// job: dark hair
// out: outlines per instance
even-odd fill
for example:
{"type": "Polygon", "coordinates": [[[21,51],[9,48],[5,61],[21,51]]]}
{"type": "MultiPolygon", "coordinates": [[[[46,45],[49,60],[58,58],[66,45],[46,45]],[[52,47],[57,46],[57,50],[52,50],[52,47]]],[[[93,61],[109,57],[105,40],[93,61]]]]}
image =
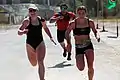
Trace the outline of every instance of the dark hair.
{"type": "Polygon", "coordinates": [[[87,12],[87,10],[85,6],[79,6],[77,9],[77,11],[81,10],[85,10],[83,11],[87,12]]]}
{"type": "Polygon", "coordinates": [[[68,5],[64,3],[63,3],[61,5],[60,3],[60,8],[61,10],[64,6],[67,10],[68,6],[68,5]]]}

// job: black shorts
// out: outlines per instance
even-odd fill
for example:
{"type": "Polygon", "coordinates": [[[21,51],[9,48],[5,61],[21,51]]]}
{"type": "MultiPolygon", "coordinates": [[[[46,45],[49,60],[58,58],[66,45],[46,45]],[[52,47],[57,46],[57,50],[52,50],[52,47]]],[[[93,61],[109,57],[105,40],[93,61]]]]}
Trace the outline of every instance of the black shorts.
{"type": "Polygon", "coordinates": [[[58,30],[57,28],[57,39],[59,43],[63,42],[65,38],[65,34],[66,30],[58,30]]]}
{"type": "Polygon", "coordinates": [[[80,48],[76,47],[75,46],[76,55],[83,54],[85,54],[85,51],[89,49],[93,49],[94,51],[93,44],[91,42],[88,46],[80,48]]]}

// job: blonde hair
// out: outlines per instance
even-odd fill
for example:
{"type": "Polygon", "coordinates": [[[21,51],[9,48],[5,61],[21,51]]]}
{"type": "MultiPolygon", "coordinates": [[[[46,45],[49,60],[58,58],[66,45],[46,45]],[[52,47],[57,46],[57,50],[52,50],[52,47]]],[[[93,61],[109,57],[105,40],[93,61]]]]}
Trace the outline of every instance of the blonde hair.
{"type": "Polygon", "coordinates": [[[79,6],[76,11],[77,12],[80,10],[85,10],[83,11],[87,12],[87,10],[85,6],[79,6]]]}

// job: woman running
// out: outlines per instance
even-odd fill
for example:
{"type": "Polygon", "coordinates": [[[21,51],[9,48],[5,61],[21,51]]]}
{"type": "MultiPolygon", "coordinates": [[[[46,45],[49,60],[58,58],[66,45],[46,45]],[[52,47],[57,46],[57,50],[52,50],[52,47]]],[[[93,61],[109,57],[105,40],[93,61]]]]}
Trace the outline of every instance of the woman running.
{"type": "Polygon", "coordinates": [[[28,8],[29,12],[29,17],[25,18],[22,23],[22,24],[19,29],[18,31],[18,35],[21,35],[26,34],[27,36],[26,42],[26,46],[28,58],[32,66],[36,66],[38,62],[38,71],[40,79],[41,80],[45,80],[44,78],[45,72],[44,61],[46,50],[46,49],[43,38],[42,31],[42,27],[47,34],[52,42],[54,42],[54,41],[48,28],[46,25],[46,23],[45,19],[41,18],[43,17],[38,16],[37,11],[38,13],[38,8],[34,5],[30,5],[29,10],[28,8]]]}
{"type": "Polygon", "coordinates": [[[66,36],[67,42],[71,44],[70,41],[69,35],[71,31],[72,30],[73,30],[74,40],[75,38],[75,43],[76,59],[76,64],[77,68],[81,71],[83,71],[85,66],[84,56],[86,57],[88,68],[88,80],[93,80],[94,70],[93,64],[94,62],[94,50],[93,45],[90,38],[90,30],[92,29],[93,32],[98,42],[100,41],[100,36],[99,38],[98,33],[95,27],[94,22],[94,21],[90,19],[87,16],[86,18],[86,13],[87,11],[85,7],[86,6],[80,6],[79,8],[78,6],[77,13],[78,17],[72,22],[71,22],[69,27],[68,28],[66,32],[66,36]]]}

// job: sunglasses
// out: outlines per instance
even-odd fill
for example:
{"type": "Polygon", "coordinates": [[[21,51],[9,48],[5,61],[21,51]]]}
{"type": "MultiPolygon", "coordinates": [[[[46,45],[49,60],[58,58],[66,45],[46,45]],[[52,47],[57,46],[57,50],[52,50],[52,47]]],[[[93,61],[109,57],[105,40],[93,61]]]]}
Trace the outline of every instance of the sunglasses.
{"type": "Polygon", "coordinates": [[[38,10],[34,9],[30,9],[29,12],[36,12],[38,10]]]}
{"type": "Polygon", "coordinates": [[[62,6],[61,9],[62,11],[67,10],[67,7],[66,6],[62,6]]]}

